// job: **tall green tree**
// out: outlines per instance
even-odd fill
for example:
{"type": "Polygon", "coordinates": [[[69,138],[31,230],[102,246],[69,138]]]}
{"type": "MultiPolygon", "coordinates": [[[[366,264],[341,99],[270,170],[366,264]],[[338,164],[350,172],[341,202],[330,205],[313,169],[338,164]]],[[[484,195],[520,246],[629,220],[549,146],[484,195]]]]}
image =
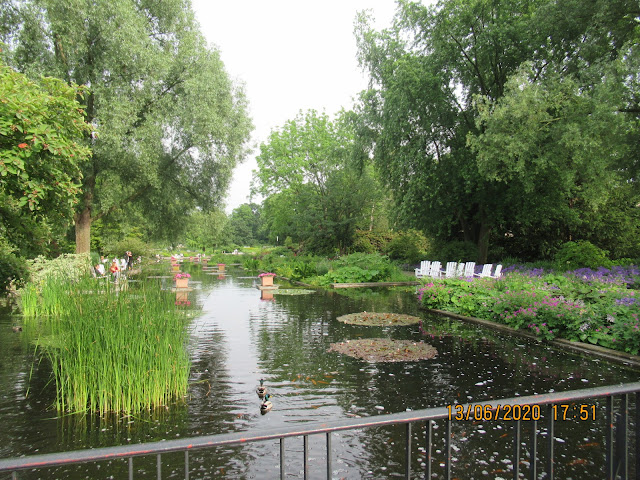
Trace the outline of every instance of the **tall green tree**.
{"type": "Polygon", "coordinates": [[[379,202],[380,190],[369,170],[357,168],[358,152],[356,146],[353,127],[349,114],[343,112],[334,121],[324,114],[311,110],[285,123],[281,130],[273,130],[267,142],[261,145],[260,154],[257,158],[258,168],[255,178],[255,188],[266,197],[264,212],[271,239],[291,237],[295,241],[304,243],[311,251],[326,252],[345,251],[353,241],[355,229],[363,226],[369,221],[371,209],[379,202]]]}
{"type": "Polygon", "coordinates": [[[258,242],[266,239],[262,237],[262,226],[263,222],[261,206],[252,202],[251,204],[243,204],[233,210],[229,218],[228,226],[232,242],[239,245],[252,245],[258,242]]]}
{"type": "Polygon", "coordinates": [[[86,99],[87,120],[100,132],[95,138],[85,137],[93,152],[91,160],[82,164],[83,178],[79,204],[75,216],[77,252],[89,250],[91,222],[115,210],[135,204],[142,205],[146,220],[162,231],[163,225],[181,226],[180,217],[196,206],[208,211],[218,205],[228,185],[233,167],[247,154],[246,144],[252,126],[247,114],[246,100],[242,88],[231,81],[216,50],[208,47],[198,28],[188,0],[163,0],[154,2],[127,0],[99,0],[92,2],[76,0],[27,0],[16,2],[5,0],[2,6],[12,13],[1,16],[5,23],[0,30],[10,48],[9,59],[14,66],[29,74],[41,72],[90,87],[90,93],[86,99]]]}
{"type": "MultiPolygon", "coordinates": [[[[585,72],[577,81],[577,89],[585,89],[608,74],[604,66],[623,56],[637,16],[637,2],[625,0],[593,2],[593,10],[577,0],[521,0],[509,2],[482,0],[443,0],[431,7],[408,1],[400,1],[393,28],[379,32],[373,30],[366,15],[361,15],[356,25],[360,62],[370,73],[371,88],[362,94],[358,111],[360,118],[358,133],[361,141],[370,148],[376,165],[391,188],[404,225],[421,229],[441,240],[470,240],[478,245],[480,261],[486,261],[491,238],[498,239],[514,232],[518,222],[528,221],[535,216],[556,222],[542,229],[541,237],[553,234],[555,241],[562,239],[577,223],[572,220],[577,210],[560,207],[550,210],[543,207],[555,205],[559,198],[545,182],[552,174],[521,169],[516,175],[519,181],[507,182],[501,177],[487,173],[487,164],[505,157],[498,147],[483,155],[478,142],[472,150],[466,140],[482,134],[488,123],[477,120],[480,114],[474,101],[479,97],[492,106],[507,94],[513,95],[518,86],[509,87],[509,79],[520,72],[524,62],[533,62],[532,80],[554,70],[562,78],[574,72],[585,72]],[[521,184],[536,179],[528,194],[521,184]],[[534,198],[541,202],[532,211],[534,198]]],[[[566,156],[554,160],[562,176],[574,179],[573,189],[579,188],[586,175],[571,175],[577,164],[562,162],[566,156]]],[[[573,109],[573,118],[588,114],[587,102],[573,109]]],[[[605,130],[607,120],[603,114],[599,126],[591,125],[591,129],[605,130]]],[[[539,141],[553,142],[553,138],[540,136],[539,141]]],[[[527,146],[538,150],[540,145],[532,141],[527,146]]],[[[596,190],[604,186],[591,185],[594,200],[596,190]]],[[[521,109],[520,114],[525,118],[530,112],[521,109]]]]}

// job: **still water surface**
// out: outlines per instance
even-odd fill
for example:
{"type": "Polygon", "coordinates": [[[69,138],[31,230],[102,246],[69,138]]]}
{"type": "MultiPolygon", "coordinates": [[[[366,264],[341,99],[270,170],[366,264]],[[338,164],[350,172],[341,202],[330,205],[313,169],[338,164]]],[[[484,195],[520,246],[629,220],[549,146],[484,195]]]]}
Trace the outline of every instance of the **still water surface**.
{"type": "MultiPolygon", "coordinates": [[[[189,299],[201,309],[189,325],[192,366],[190,394],[184,403],[141,417],[96,418],[60,417],[50,408],[54,394],[46,361],[34,362],[34,346],[10,329],[20,318],[0,315],[0,458],[238,431],[265,432],[277,426],[386,414],[424,408],[638,381],[638,371],[600,359],[586,357],[422,312],[412,291],[320,291],[307,295],[274,295],[273,300],[262,300],[256,278],[234,268],[224,276],[205,274],[195,265],[186,265],[195,287],[189,299]],[[327,351],[331,343],[353,339],[378,337],[425,340],[439,351],[434,359],[417,362],[369,363],[327,351]],[[345,325],[335,320],[340,315],[364,311],[404,313],[421,317],[430,336],[423,336],[416,326],[383,328],[345,325]],[[267,415],[261,415],[255,389],[262,377],[271,394],[274,407],[267,415]]],[[[333,478],[376,479],[402,477],[404,461],[404,426],[333,434],[333,478]]],[[[453,476],[459,478],[511,478],[512,433],[510,423],[492,422],[455,422],[453,428],[453,476]]],[[[597,402],[598,422],[556,422],[556,478],[577,479],[604,477],[604,403],[597,402]]],[[[240,447],[193,452],[190,458],[191,478],[279,478],[279,442],[264,442],[240,447]]],[[[126,478],[127,462],[116,462],[24,473],[18,478],[126,478]]],[[[322,478],[326,471],[325,436],[310,436],[310,478],[322,478]]],[[[302,438],[287,440],[287,478],[302,478],[302,438]]],[[[435,424],[433,478],[443,478],[444,422],[435,424]]],[[[183,454],[163,455],[163,478],[183,478],[183,454]]],[[[414,428],[414,478],[423,478],[417,471],[424,465],[424,430],[414,428]]],[[[136,478],[156,478],[155,458],[135,459],[136,478]]],[[[523,423],[522,478],[528,474],[529,425],[523,423]]],[[[546,422],[539,422],[539,471],[545,465],[546,422]]]]}

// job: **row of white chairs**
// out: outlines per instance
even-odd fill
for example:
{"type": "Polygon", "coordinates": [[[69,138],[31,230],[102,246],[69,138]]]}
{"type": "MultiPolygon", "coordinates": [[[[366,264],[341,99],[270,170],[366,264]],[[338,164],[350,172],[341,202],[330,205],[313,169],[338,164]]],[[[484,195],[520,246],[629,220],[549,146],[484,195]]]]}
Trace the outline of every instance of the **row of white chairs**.
{"type": "Polygon", "coordinates": [[[499,278],[502,274],[502,264],[495,265],[495,271],[492,264],[483,264],[480,273],[475,273],[476,262],[446,262],[446,269],[442,269],[442,264],[438,261],[422,261],[419,268],[415,268],[415,277],[420,278],[426,277],[439,278],[472,277],[480,277],[499,278]]]}

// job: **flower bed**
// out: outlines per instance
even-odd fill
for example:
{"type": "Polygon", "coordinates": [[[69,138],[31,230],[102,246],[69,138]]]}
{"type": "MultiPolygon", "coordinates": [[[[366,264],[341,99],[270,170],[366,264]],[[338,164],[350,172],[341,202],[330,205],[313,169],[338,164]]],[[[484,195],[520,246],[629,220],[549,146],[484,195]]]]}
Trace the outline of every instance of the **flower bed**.
{"type": "Polygon", "coordinates": [[[487,279],[447,279],[431,281],[419,289],[419,299],[424,307],[495,321],[517,329],[527,330],[543,339],[563,338],[569,340],[587,342],[633,354],[640,354],[640,301],[633,287],[638,284],[639,273],[636,267],[614,269],[578,270],[564,274],[546,273],[540,270],[512,269],[499,280],[487,279]]]}

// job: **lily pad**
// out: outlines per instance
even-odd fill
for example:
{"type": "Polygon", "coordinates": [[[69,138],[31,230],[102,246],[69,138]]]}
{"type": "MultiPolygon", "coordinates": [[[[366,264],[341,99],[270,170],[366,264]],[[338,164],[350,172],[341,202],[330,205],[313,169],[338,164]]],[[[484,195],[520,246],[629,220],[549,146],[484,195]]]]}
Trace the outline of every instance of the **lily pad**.
{"type": "Polygon", "coordinates": [[[281,295],[304,295],[314,293],[316,292],[314,290],[302,289],[280,289],[277,291],[273,292],[274,294],[281,295]]]}
{"type": "Polygon", "coordinates": [[[421,342],[416,342],[409,340],[395,340],[380,338],[374,339],[359,339],[336,343],[331,344],[327,352],[335,352],[343,354],[370,362],[394,362],[415,361],[434,358],[437,354],[437,350],[431,345],[421,342]]]}
{"type": "Polygon", "coordinates": [[[338,321],[348,324],[371,326],[401,326],[417,324],[420,322],[420,318],[414,316],[403,314],[367,312],[365,312],[343,315],[337,318],[338,321]]]}

